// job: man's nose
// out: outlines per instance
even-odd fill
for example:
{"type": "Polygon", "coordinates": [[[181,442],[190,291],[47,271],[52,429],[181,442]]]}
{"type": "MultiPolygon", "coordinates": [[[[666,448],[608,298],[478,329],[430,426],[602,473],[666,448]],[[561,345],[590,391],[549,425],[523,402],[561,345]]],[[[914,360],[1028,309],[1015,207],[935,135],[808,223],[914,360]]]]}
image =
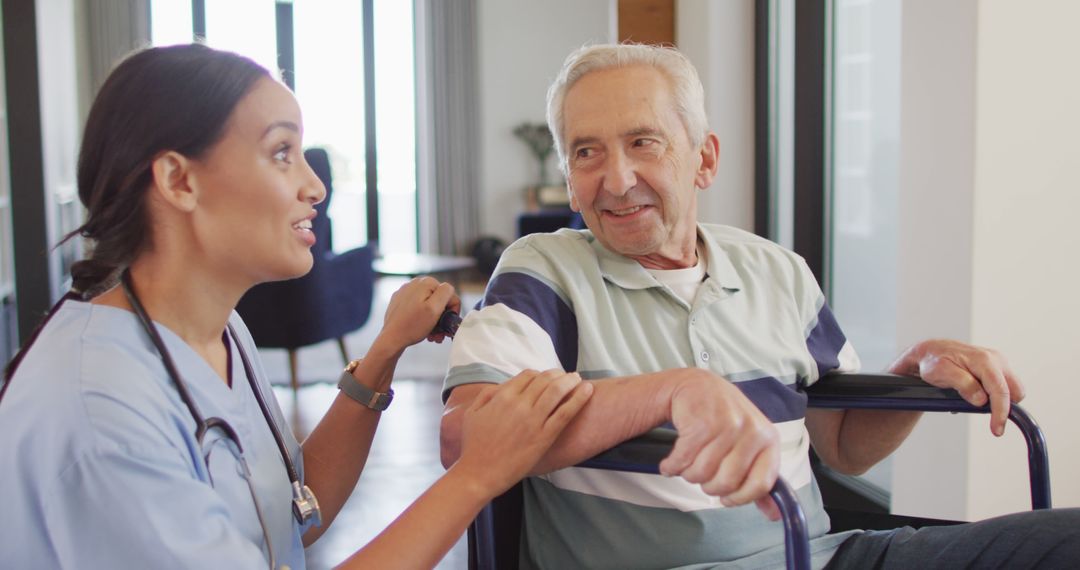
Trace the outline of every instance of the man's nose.
{"type": "Polygon", "coordinates": [[[637,184],[637,179],[634,164],[623,152],[615,152],[610,155],[605,165],[603,184],[603,188],[606,192],[618,196],[625,194],[637,184]]]}

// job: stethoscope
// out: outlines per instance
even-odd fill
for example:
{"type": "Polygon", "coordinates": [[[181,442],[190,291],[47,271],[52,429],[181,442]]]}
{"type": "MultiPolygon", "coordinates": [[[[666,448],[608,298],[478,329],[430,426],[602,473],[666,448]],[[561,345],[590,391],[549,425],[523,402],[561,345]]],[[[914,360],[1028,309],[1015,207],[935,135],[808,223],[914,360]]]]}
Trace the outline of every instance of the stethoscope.
{"type": "MultiPolygon", "coordinates": [[[[178,392],[196,423],[196,440],[201,449],[206,432],[217,427],[235,447],[242,475],[248,483],[270,557],[270,567],[275,569],[274,555],[267,526],[251,480],[251,476],[238,435],[228,422],[219,417],[203,418],[158,331],[133,289],[129,270],[125,269],[120,276],[121,285],[131,307],[160,355],[164,365],[178,392]]],[[[292,508],[296,521],[302,525],[312,519],[316,525],[321,525],[321,512],[316,498],[307,485],[301,485],[296,468],[279,429],[271,414],[255,378],[253,368],[231,323],[226,328],[241,359],[247,381],[275,440],[287,471],[293,493],[292,508]]]]}
{"type": "MultiPolygon", "coordinates": [[[[237,433],[231,425],[220,417],[204,418],[193,399],[156,327],[134,291],[129,271],[124,269],[120,277],[120,282],[127,299],[144,330],[159,353],[167,372],[196,424],[195,438],[201,449],[205,435],[212,429],[219,429],[232,447],[240,468],[240,474],[246,481],[250,491],[269,556],[270,568],[276,567],[269,531],[251,478],[251,474],[237,433]]],[[[316,498],[308,486],[300,483],[297,470],[278,427],[272,416],[256,380],[251,364],[232,325],[228,323],[227,328],[230,339],[240,356],[248,383],[279,449],[290,481],[293,496],[292,509],[295,519],[302,525],[310,520],[321,526],[321,512],[316,498]]],[[[46,323],[63,302],[70,299],[82,299],[81,295],[73,291],[64,295],[50,311],[46,318],[46,323]]],[[[21,355],[6,372],[7,380],[0,391],[0,399],[9,386],[15,371],[21,360],[21,355]]],[[[204,459],[209,473],[209,454],[204,459]]],[[[37,337],[36,331],[29,341],[31,345],[37,337]]],[[[21,353],[28,351],[29,345],[21,353]]]]}

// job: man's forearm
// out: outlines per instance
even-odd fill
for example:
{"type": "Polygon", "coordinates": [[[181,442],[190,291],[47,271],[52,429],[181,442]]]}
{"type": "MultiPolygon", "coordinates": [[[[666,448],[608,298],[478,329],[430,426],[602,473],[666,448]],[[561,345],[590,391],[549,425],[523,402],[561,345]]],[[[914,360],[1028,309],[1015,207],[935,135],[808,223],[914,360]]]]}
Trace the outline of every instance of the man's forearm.
{"type": "Polygon", "coordinates": [[[873,410],[824,410],[810,409],[807,414],[807,424],[816,452],[828,466],[840,472],[855,475],[863,473],[897,449],[910,433],[921,416],[921,412],[873,410]]]}
{"type": "MultiPolygon", "coordinates": [[[[693,371],[684,368],[654,373],[593,380],[594,391],[590,400],[563,432],[552,447],[533,469],[533,474],[540,474],[576,464],[628,439],[634,437],[670,420],[671,396],[675,386],[693,371]]],[[[448,403],[442,426],[443,463],[447,466],[452,465],[460,455],[461,417],[474,395],[484,385],[465,385],[455,389],[448,403]],[[467,393],[466,397],[454,396],[467,393]]]]}

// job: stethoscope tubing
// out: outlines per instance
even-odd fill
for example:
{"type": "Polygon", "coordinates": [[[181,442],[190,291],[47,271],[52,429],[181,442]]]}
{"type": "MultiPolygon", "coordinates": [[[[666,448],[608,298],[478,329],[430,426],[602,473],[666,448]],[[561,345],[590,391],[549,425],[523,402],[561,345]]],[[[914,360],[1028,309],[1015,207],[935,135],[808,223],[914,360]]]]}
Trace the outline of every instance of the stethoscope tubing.
{"type": "MultiPolygon", "coordinates": [[[[220,427],[236,445],[242,454],[243,449],[236,432],[226,421],[215,418],[214,425],[210,425],[202,415],[190,394],[163,340],[134,290],[129,271],[125,269],[121,275],[120,282],[127,298],[141,324],[159,353],[167,372],[175,385],[181,397],[196,422],[196,438],[200,446],[207,430],[213,427],[220,427]]],[[[299,476],[286,445],[259,387],[251,364],[234,328],[230,323],[227,327],[232,342],[239,354],[250,387],[281,454],[291,484],[299,482],[299,476]]]]}

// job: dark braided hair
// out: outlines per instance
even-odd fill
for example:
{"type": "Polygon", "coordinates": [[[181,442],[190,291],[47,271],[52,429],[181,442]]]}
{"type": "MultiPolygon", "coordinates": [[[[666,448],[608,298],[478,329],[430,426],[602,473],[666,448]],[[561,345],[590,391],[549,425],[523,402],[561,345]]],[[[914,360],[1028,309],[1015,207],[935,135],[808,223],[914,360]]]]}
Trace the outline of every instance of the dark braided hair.
{"type": "Polygon", "coordinates": [[[89,258],[74,264],[71,271],[76,291],[88,293],[111,286],[120,270],[128,266],[150,243],[150,223],[145,205],[147,192],[152,181],[152,161],[163,152],[174,151],[190,158],[198,158],[222,138],[228,120],[237,104],[260,78],[269,77],[269,73],[250,59],[228,52],[218,51],[199,44],[190,44],[142,50],[126,58],[111,73],[98,93],[88,116],[78,161],[77,179],[79,196],[88,213],[84,224],[66,237],[65,241],[77,234],[90,240],[91,252],[89,258]]]}
{"type": "MultiPolygon", "coordinates": [[[[145,200],[152,181],[152,161],[163,152],[174,151],[190,158],[200,158],[221,139],[234,108],[260,78],[271,76],[268,71],[246,57],[196,44],[144,49],[126,58],[110,74],[96,96],[87,120],[77,165],[78,196],[88,212],[85,223],[62,240],[79,235],[91,241],[90,257],[74,264],[71,270],[74,291],[63,298],[89,298],[115,284],[120,272],[150,245],[150,224],[145,200]]],[[[4,380],[9,380],[26,352],[60,304],[56,304],[43,319],[4,370],[4,380]]],[[[0,399],[10,383],[6,381],[0,389],[0,399]]]]}

